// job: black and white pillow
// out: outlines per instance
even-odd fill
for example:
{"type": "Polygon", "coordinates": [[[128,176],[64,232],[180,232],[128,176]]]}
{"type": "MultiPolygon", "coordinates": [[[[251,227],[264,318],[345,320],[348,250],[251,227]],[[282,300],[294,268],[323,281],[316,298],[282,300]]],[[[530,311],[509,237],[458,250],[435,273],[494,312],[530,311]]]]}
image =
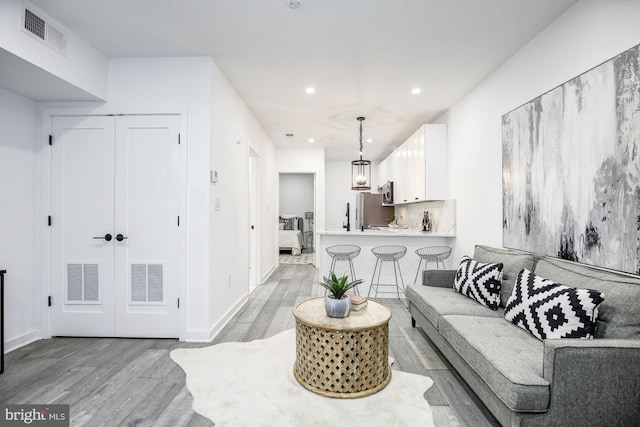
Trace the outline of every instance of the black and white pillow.
{"type": "Polygon", "coordinates": [[[283,219],[284,225],[284,230],[297,230],[298,228],[298,218],[296,217],[291,217],[289,218],[285,218],[283,219]]]}
{"type": "Polygon", "coordinates": [[[502,277],[503,263],[481,263],[467,256],[463,256],[455,276],[454,287],[458,292],[469,297],[493,310],[497,310],[500,300],[500,292],[502,277]]]}
{"type": "Polygon", "coordinates": [[[578,338],[594,338],[599,305],[604,301],[604,293],[595,290],[574,288],[559,284],[547,279],[537,276],[525,268],[517,276],[514,288],[505,308],[505,319],[526,330],[539,339],[578,338]]]}

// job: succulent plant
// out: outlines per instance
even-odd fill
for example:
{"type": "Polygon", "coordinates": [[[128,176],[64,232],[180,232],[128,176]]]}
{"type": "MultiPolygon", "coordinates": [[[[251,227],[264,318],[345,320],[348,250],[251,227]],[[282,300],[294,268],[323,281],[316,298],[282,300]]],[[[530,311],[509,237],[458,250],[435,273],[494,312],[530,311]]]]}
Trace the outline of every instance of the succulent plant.
{"type": "Polygon", "coordinates": [[[364,281],[360,279],[348,282],[348,274],[341,277],[337,277],[332,271],[329,276],[330,277],[323,276],[323,282],[318,281],[317,283],[322,286],[329,291],[330,296],[336,299],[341,299],[345,295],[347,291],[360,284],[364,281]]]}

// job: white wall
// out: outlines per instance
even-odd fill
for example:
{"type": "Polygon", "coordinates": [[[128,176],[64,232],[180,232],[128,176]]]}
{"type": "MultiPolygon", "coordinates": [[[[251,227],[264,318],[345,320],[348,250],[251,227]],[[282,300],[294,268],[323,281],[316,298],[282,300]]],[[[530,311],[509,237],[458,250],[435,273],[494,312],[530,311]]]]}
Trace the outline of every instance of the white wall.
{"type": "Polygon", "coordinates": [[[304,218],[305,212],[314,212],[314,174],[280,174],[279,179],[279,192],[280,196],[279,205],[279,215],[287,215],[289,214],[304,218]]]}
{"type": "Polygon", "coordinates": [[[275,267],[277,258],[275,245],[276,237],[274,227],[277,222],[274,162],[275,148],[253,115],[219,68],[214,64],[212,69],[211,106],[210,168],[218,171],[219,183],[209,185],[210,202],[209,231],[210,250],[209,263],[209,306],[211,321],[209,335],[213,336],[247,299],[249,276],[249,148],[261,157],[262,190],[261,203],[262,278],[275,267]]]}
{"type": "MultiPolygon", "coordinates": [[[[351,161],[331,160],[327,160],[325,164],[326,184],[326,230],[341,230],[343,225],[347,222],[346,213],[346,204],[350,202],[350,221],[352,230],[356,222],[355,211],[356,191],[351,190],[351,161]]],[[[372,162],[372,177],[371,182],[376,183],[376,162],[372,162]]],[[[376,185],[369,192],[374,193],[378,193],[376,185]]]]}
{"type": "Polygon", "coordinates": [[[451,197],[457,200],[457,236],[454,256],[457,262],[462,255],[471,254],[476,243],[502,247],[502,240],[501,121],[502,115],[632,47],[640,42],[640,26],[637,22],[640,12],[640,2],[618,0],[603,2],[591,0],[582,0],[547,28],[435,122],[449,124],[451,197]]]}
{"type": "Polygon", "coordinates": [[[28,99],[0,89],[0,127],[2,134],[0,141],[0,270],[7,270],[5,285],[5,350],[8,351],[39,338],[39,313],[36,305],[45,301],[39,297],[38,282],[38,230],[47,218],[38,214],[38,176],[37,163],[39,147],[37,146],[39,123],[36,104],[28,99]]]}

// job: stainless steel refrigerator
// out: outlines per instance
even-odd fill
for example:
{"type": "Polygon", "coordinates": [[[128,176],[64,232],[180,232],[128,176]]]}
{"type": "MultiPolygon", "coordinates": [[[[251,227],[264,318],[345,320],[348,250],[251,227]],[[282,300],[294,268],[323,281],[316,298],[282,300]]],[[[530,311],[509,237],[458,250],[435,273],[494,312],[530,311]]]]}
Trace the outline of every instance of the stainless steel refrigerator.
{"type": "Polygon", "coordinates": [[[355,222],[357,231],[364,227],[364,229],[371,227],[386,227],[388,224],[387,218],[394,215],[394,206],[383,206],[382,202],[383,198],[383,194],[363,192],[356,193],[356,220],[355,222]]]}

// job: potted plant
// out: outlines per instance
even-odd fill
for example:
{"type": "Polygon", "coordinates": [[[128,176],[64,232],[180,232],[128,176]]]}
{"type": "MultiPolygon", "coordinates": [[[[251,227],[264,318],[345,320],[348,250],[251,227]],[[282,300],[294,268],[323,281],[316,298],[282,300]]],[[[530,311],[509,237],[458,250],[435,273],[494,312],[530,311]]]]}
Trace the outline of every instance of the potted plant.
{"type": "Polygon", "coordinates": [[[351,301],[346,292],[356,286],[363,282],[363,280],[359,279],[349,282],[346,274],[343,276],[338,278],[333,271],[328,277],[323,277],[323,282],[316,282],[328,290],[328,292],[325,298],[325,307],[328,317],[339,318],[347,317],[349,315],[351,308],[351,301]]]}

